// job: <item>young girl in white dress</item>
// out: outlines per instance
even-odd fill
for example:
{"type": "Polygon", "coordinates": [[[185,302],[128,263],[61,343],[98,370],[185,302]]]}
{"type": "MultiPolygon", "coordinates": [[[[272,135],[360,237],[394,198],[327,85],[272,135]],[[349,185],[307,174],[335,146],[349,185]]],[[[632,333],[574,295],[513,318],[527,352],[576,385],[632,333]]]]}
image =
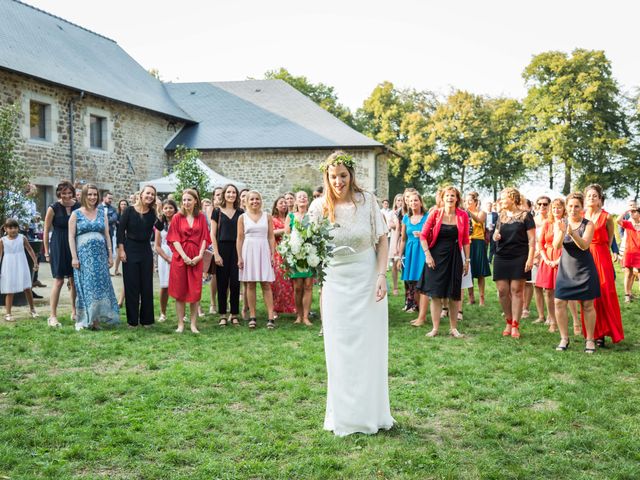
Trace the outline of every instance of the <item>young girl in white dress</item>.
{"type": "Polygon", "coordinates": [[[256,191],[248,191],[246,198],[246,212],[242,214],[238,220],[237,241],[237,247],[239,278],[246,286],[247,305],[249,309],[249,328],[257,327],[256,310],[256,296],[257,282],[260,282],[264,300],[268,315],[267,328],[275,328],[272,288],[270,283],[275,281],[275,274],[273,269],[275,248],[275,240],[271,215],[262,211],[262,198],[260,193],[256,191]]]}
{"type": "Polygon", "coordinates": [[[325,196],[313,201],[309,213],[312,219],[327,218],[335,227],[332,233],[336,248],[327,268],[325,281],[322,287],[322,314],[327,372],[327,400],[324,429],[332,431],[339,437],[358,432],[372,435],[382,429],[390,429],[394,422],[390,412],[388,381],[388,313],[386,275],[388,257],[387,228],[373,194],[361,190],[356,184],[353,158],[344,152],[338,151],[329,156],[322,166],[325,196]]]}
{"type": "Polygon", "coordinates": [[[33,261],[34,270],[38,269],[37,258],[26,237],[19,233],[19,225],[16,220],[10,218],[5,221],[4,230],[8,234],[0,239],[0,260],[2,264],[0,272],[0,293],[5,294],[5,306],[6,312],[5,321],[11,322],[15,320],[12,314],[12,308],[14,293],[24,292],[30,307],[30,314],[34,319],[38,316],[35,310],[32,292],[32,279],[25,252],[29,254],[33,261]]]}
{"type": "Polygon", "coordinates": [[[157,221],[155,225],[155,250],[158,255],[158,269],[160,289],[160,316],[158,320],[160,322],[166,321],[166,311],[169,297],[168,292],[170,268],[172,253],[166,239],[171,221],[178,209],[176,202],[171,199],[165,199],[162,203],[162,218],[157,221]]]}

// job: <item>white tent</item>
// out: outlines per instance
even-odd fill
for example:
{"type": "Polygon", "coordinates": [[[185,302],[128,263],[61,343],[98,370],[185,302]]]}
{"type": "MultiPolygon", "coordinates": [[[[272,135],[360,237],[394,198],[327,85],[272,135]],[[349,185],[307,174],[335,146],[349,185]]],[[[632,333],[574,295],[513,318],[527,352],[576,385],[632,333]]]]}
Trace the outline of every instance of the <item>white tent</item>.
{"type": "MultiPolygon", "coordinates": [[[[210,189],[223,186],[230,183],[236,186],[240,190],[248,187],[245,183],[227,178],[211,169],[203,162],[199,159],[196,160],[198,166],[207,176],[209,180],[209,185],[210,189]]],[[[161,178],[139,182],[140,189],[149,184],[153,185],[159,193],[171,193],[175,192],[178,182],[175,172],[161,178]]]]}

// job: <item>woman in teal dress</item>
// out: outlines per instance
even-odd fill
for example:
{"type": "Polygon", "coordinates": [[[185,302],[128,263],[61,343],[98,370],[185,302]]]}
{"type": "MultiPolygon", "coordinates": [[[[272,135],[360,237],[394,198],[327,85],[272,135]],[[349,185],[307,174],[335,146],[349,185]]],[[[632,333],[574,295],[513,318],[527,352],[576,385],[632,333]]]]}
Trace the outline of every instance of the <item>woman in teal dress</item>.
{"type": "MultiPolygon", "coordinates": [[[[294,323],[298,324],[303,323],[308,326],[312,325],[309,319],[309,315],[312,301],[313,287],[313,282],[312,271],[291,273],[290,277],[293,281],[294,291],[294,295],[297,317],[294,323]]],[[[286,233],[290,233],[294,227],[296,221],[302,221],[308,214],[308,210],[309,202],[307,192],[300,191],[295,194],[294,212],[289,213],[289,220],[285,227],[286,233]]]]}
{"type": "Polygon", "coordinates": [[[69,223],[69,243],[72,256],[72,262],[77,293],[76,302],[77,317],[75,327],[78,331],[87,328],[97,328],[99,323],[115,324],[119,323],[119,310],[109,273],[109,269],[113,264],[111,241],[106,213],[102,207],[98,207],[98,190],[96,186],[91,184],[87,184],[82,188],[81,199],[81,208],[72,213],[69,223]]]}
{"type": "Polygon", "coordinates": [[[417,311],[419,302],[416,287],[418,280],[420,280],[425,262],[425,255],[420,244],[420,236],[422,229],[427,217],[421,196],[418,192],[411,192],[407,195],[408,201],[408,213],[403,216],[402,223],[400,252],[403,252],[404,260],[402,274],[402,279],[405,283],[405,311],[417,311]]]}

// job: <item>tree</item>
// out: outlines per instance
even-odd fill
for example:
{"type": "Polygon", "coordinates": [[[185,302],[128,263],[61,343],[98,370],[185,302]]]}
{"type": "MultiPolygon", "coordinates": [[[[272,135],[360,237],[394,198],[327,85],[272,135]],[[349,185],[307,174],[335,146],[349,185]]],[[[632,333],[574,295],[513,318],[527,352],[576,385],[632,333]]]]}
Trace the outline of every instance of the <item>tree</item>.
{"type": "Polygon", "coordinates": [[[536,55],[522,74],[529,88],[524,104],[532,126],[529,136],[529,160],[537,156],[539,165],[551,161],[561,164],[564,171],[563,193],[570,193],[573,181],[579,187],[594,178],[598,179],[605,189],[612,185],[619,156],[626,144],[626,128],[619,100],[619,88],[612,75],[610,63],[603,51],[575,49],[570,56],[562,52],[552,51],[536,55]]]}
{"type": "Polygon", "coordinates": [[[454,183],[464,190],[465,184],[474,178],[490,157],[487,146],[489,137],[490,111],[483,97],[463,91],[456,91],[437,107],[424,127],[429,134],[422,146],[423,151],[421,155],[412,157],[412,161],[418,163],[411,166],[414,170],[421,168],[434,180],[434,185],[446,183],[454,183]]]}
{"type": "Polygon", "coordinates": [[[200,152],[195,149],[188,149],[183,145],[179,145],[175,151],[175,157],[178,161],[174,168],[178,182],[175,195],[176,201],[181,200],[183,190],[188,188],[195,189],[198,193],[201,199],[209,192],[209,180],[205,172],[199,166],[197,162],[200,156],[200,152]]]}
{"type": "Polygon", "coordinates": [[[426,91],[419,91],[412,89],[396,89],[391,82],[385,81],[375,87],[370,96],[363,102],[363,106],[356,112],[356,120],[361,132],[384,144],[392,147],[401,153],[402,157],[394,157],[389,160],[390,172],[390,192],[402,190],[405,185],[424,183],[428,179],[421,170],[410,167],[419,163],[422,157],[425,132],[424,128],[429,117],[436,107],[437,101],[433,93],[426,91]]]}
{"type": "Polygon", "coordinates": [[[483,163],[478,166],[477,179],[477,185],[493,192],[493,199],[497,199],[497,193],[507,186],[515,185],[525,176],[527,169],[524,160],[522,144],[522,139],[525,132],[525,120],[521,103],[514,99],[502,98],[484,100],[488,110],[489,120],[487,137],[483,147],[487,153],[483,163]]]}
{"type": "Polygon", "coordinates": [[[309,81],[306,76],[294,76],[286,69],[281,67],[280,69],[276,70],[267,71],[264,76],[265,79],[279,79],[284,81],[308,97],[320,106],[345,123],[353,128],[357,128],[353,116],[349,108],[339,103],[337,95],[334,90],[334,87],[328,86],[322,83],[314,84],[309,81]]]}
{"type": "Polygon", "coordinates": [[[635,94],[625,97],[624,103],[627,114],[627,121],[629,128],[629,142],[626,147],[621,159],[621,167],[615,183],[614,195],[622,197],[630,194],[637,202],[640,196],[640,88],[635,94]]]}
{"type": "Polygon", "coordinates": [[[25,162],[17,156],[16,149],[18,138],[18,128],[20,116],[20,111],[18,105],[0,106],[0,225],[4,224],[5,220],[10,217],[22,218],[25,214],[24,193],[28,185],[28,176],[25,162]]]}

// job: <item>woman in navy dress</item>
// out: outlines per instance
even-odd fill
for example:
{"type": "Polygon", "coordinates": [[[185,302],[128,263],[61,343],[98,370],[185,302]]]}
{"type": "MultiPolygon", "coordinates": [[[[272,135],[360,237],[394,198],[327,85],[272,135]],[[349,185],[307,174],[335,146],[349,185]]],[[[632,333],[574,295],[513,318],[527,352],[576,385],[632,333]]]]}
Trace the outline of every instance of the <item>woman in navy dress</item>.
{"type": "Polygon", "coordinates": [[[72,319],[76,319],[76,309],[75,305],[76,293],[73,277],[72,257],[69,245],[68,223],[72,212],[81,206],[75,201],[75,189],[72,183],[68,181],[63,181],[56,187],[56,195],[59,200],[49,206],[46,213],[43,237],[43,244],[45,259],[50,262],[53,280],[53,284],[50,296],[50,305],[51,311],[47,324],[52,327],[57,327],[61,325],[57,318],[57,308],[61,289],[65,278],[69,279],[71,294],[72,319]],[[50,240],[49,235],[52,229],[53,231],[50,240]]]}
{"type": "Polygon", "coordinates": [[[567,349],[569,345],[567,302],[571,300],[580,301],[585,323],[586,335],[585,353],[591,353],[595,351],[594,333],[596,321],[596,314],[594,306],[594,299],[600,297],[601,292],[598,272],[591,252],[590,247],[594,234],[594,224],[583,217],[583,195],[579,193],[572,193],[567,198],[566,208],[568,215],[568,220],[560,219],[554,223],[554,235],[553,246],[557,249],[562,248],[556,281],[555,298],[556,321],[560,332],[561,340],[556,350],[563,351],[567,349]]]}

